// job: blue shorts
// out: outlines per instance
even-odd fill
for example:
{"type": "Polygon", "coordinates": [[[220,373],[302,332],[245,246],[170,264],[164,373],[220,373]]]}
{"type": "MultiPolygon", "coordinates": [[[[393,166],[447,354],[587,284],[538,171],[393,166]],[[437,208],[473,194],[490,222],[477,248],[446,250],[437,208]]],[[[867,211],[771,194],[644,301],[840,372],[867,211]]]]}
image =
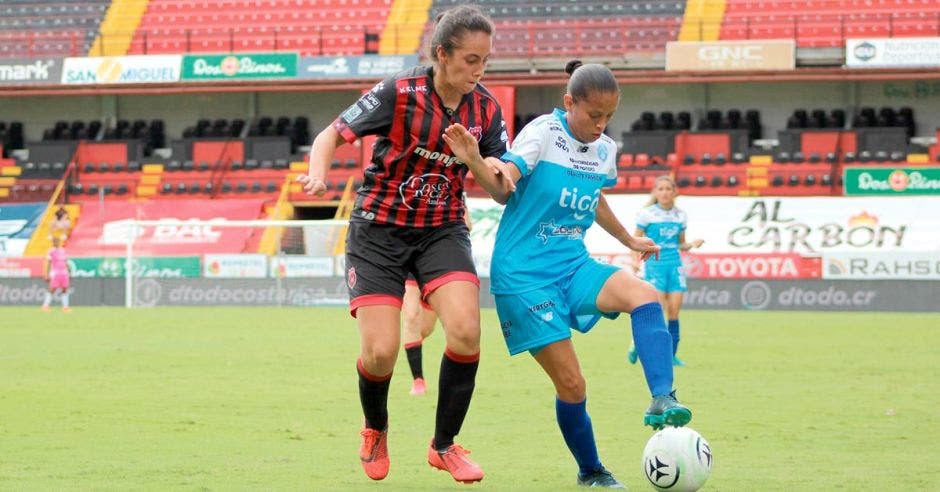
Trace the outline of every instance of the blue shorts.
{"type": "Polygon", "coordinates": [[[653,285],[657,291],[665,293],[680,292],[687,292],[687,287],[686,276],[681,264],[677,263],[673,263],[661,265],[646,263],[644,267],[644,279],[653,285]]]}
{"type": "Polygon", "coordinates": [[[602,316],[613,319],[621,313],[603,313],[596,308],[596,299],[604,284],[619,268],[590,259],[580,265],[574,272],[552,284],[533,290],[516,294],[495,294],[495,301],[503,335],[511,356],[529,350],[533,355],[546,345],[570,338],[572,328],[584,333],[590,330],[602,316]]]}

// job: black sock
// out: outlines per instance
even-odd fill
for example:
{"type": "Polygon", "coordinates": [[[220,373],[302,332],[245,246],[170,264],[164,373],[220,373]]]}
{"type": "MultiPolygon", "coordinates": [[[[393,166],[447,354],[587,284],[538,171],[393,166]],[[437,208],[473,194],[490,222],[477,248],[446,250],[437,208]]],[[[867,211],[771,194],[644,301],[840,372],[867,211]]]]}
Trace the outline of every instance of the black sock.
{"type": "Polygon", "coordinates": [[[365,369],[360,358],[357,362],[357,370],[359,377],[359,392],[361,404],[365,418],[365,424],[367,428],[385,431],[387,427],[388,419],[387,403],[391,374],[383,377],[369,374],[365,369]]]}
{"type": "Polygon", "coordinates": [[[467,356],[454,353],[447,348],[441,362],[439,389],[439,394],[435,427],[434,446],[439,450],[444,450],[453,444],[453,439],[459,432],[469,407],[475,384],[475,377],[479,363],[479,353],[467,356]]]}
{"type": "Polygon", "coordinates": [[[414,379],[423,378],[422,363],[422,339],[404,346],[408,362],[413,378],[414,379]]]}

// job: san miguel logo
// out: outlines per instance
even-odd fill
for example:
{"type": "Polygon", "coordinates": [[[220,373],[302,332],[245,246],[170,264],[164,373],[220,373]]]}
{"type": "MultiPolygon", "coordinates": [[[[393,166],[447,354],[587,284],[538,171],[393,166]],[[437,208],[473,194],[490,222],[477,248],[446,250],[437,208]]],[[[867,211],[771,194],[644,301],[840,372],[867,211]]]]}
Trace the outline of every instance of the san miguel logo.
{"type": "Polygon", "coordinates": [[[839,248],[876,249],[884,248],[888,249],[901,248],[908,225],[893,225],[885,224],[875,215],[862,210],[848,216],[844,223],[834,222],[815,222],[806,217],[804,221],[796,217],[787,217],[783,210],[783,200],[766,201],[757,199],[747,210],[739,225],[729,231],[727,241],[729,245],[740,249],[768,248],[775,252],[798,252],[811,253],[839,248]]]}

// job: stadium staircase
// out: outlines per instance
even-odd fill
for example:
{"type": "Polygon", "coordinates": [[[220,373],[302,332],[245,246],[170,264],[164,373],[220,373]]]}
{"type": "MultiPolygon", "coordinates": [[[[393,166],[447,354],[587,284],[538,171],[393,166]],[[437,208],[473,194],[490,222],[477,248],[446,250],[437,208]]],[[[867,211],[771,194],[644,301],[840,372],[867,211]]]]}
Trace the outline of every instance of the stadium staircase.
{"type": "Polygon", "coordinates": [[[420,48],[421,35],[428,22],[429,10],[432,2],[428,0],[394,0],[390,10],[387,22],[382,32],[379,44],[379,54],[385,55],[416,53],[420,48]]]}
{"type": "Polygon", "coordinates": [[[94,42],[87,56],[118,56],[126,54],[133,38],[133,34],[139,25],[148,5],[148,0],[124,0],[112,2],[107,11],[94,42]]]}
{"type": "Polygon", "coordinates": [[[678,38],[679,41],[713,41],[718,39],[720,34],[720,24],[710,21],[710,19],[723,19],[727,1],[721,0],[688,0],[678,38]]]}

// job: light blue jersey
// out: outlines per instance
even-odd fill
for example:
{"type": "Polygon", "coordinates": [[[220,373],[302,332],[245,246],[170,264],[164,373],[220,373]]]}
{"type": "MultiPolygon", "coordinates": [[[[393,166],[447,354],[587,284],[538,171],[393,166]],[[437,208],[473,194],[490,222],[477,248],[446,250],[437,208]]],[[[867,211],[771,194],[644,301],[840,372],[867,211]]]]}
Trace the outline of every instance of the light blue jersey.
{"type": "Polygon", "coordinates": [[[568,127],[564,111],[556,109],[553,113],[541,116],[528,124],[519,134],[502,159],[515,164],[522,176],[516,184],[516,190],[510,197],[502,217],[496,237],[491,268],[491,291],[495,294],[519,293],[552,284],[569,275],[582,263],[590,258],[583,240],[586,231],[593,224],[601,190],[616,184],[616,143],[605,134],[592,143],[582,143],[575,138],[568,127]]]}
{"type": "Polygon", "coordinates": [[[648,237],[661,247],[659,259],[651,258],[644,265],[644,279],[651,283],[658,291],[667,293],[676,292],[687,292],[686,276],[683,270],[679,248],[681,235],[685,231],[687,222],[686,213],[674,206],[668,210],[663,209],[657,204],[653,204],[639,211],[636,218],[637,227],[648,237]]]}
{"type": "Polygon", "coordinates": [[[681,234],[686,230],[687,218],[685,212],[674,206],[668,210],[663,209],[656,203],[640,210],[636,217],[636,225],[648,237],[661,247],[659,259],[652,258],[648,260],[647,266],[655,266],[659,264],[673,266],[681,263],[679,248],[681,234]]]}

